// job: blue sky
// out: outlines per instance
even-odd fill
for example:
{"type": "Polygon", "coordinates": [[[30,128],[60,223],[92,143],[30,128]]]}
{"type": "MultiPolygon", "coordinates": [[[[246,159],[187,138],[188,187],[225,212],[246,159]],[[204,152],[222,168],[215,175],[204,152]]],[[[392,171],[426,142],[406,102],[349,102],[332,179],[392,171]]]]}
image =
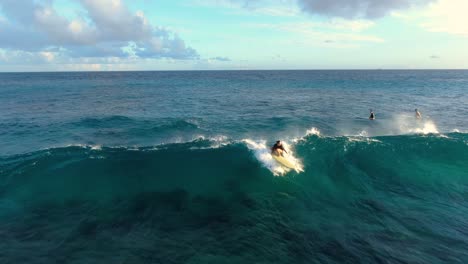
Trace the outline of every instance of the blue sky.
{"type": "Polygon", "coordinates": [[[0,0],[0,71],[64,71],[97,70],[208,70],[241,69],[407,69],[468,68],[468,16],[464,15],[468,7],[468,1],[464,0],[248,0],[181,0],[161,1],[139,0],[0,0]]]}

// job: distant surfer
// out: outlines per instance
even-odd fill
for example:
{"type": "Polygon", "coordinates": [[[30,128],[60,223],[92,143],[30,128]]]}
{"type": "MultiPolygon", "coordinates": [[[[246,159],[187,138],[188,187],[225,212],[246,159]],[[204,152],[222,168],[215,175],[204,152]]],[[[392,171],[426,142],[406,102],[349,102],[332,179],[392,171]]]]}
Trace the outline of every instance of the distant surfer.
{"type": "Polygon", "coordinates": [[[375,120],[375,115],[373,111],[374,110],[370,110],[370,114],[369,119],[371,120],[375,120]]]}
{"type": "Polygon", "coordinates": [[[417,110],[419,109],[415,109],[415,115],[416,119],[421,119],[422,118],[422,114],[417,110]]]}
{"type": "Polygon", "coordinates": [[[273,146],[271,149],[271,151],[272,155],[281,156],[283,156],[283,152],[287,153],[287,152],[284,147],[281,141],[278,140],[273,146]]]}

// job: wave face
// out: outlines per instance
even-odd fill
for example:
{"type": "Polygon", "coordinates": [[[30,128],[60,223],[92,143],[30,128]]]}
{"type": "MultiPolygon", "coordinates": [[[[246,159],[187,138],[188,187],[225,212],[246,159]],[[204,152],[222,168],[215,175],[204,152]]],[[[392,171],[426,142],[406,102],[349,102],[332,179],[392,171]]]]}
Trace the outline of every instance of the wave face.
{"type": "MultiPolygon", "coordinates": [[[[246,141],[218,142],[202,139],[184,143],[168,144],[144,148],[118,148],[75,146],[56,148],[0,158],[0,258],[10,263],[281,263],[465,263],[468,259],[468,199],[468,134],[454,133],[443,136],[434,134],[375,137],[326,137],[312,133],[291,143],[290,147],[303,166],[303,172],[290,172],[278,177],[246,141]]],[[[84,120],[79,126],[94,126],[95,120],[84,120]]],[[[175,124],[190,129],[191,125],[175,124]]],[[[128,122],[118,119],[112,122],[128,122]]]]}

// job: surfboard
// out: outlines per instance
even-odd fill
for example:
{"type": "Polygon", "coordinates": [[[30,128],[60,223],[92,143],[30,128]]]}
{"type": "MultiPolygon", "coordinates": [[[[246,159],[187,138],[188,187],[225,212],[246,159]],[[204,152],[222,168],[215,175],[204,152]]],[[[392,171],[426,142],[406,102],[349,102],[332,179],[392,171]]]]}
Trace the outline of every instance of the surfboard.
{"type": "Polygon", "coordinates": [[[295,164],[294,164],[290,161],[285,158],[285,157],[274,155],[272,155],[273,159],[274,159],[279,163],[284,166],[291,169],[295,169],[295,164]]]}

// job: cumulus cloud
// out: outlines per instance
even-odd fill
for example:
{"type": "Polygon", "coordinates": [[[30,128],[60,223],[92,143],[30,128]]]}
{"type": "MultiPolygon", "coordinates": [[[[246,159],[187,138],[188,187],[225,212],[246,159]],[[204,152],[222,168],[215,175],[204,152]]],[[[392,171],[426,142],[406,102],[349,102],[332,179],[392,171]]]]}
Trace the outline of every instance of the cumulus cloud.
{"type": "Polygon", "coordinates": [[[77,0],[86,12],[71,19],[60,14],[53,6],[53,0],[0,0],[0,8],[4,16],[0,23],[0,49],[14,51],[18,54],[29,54],[29,52],[48,52],[48,62],[59,54],[64,54],[68,56],[77,58],[84,57],[117,57],[121,58],[130,57],[155,58],[187,59],[198,58],[197,52],[191,48],[176,34],[164,28],[151,25],[141,10],[133,14],[121,0],[77,0]]]}

